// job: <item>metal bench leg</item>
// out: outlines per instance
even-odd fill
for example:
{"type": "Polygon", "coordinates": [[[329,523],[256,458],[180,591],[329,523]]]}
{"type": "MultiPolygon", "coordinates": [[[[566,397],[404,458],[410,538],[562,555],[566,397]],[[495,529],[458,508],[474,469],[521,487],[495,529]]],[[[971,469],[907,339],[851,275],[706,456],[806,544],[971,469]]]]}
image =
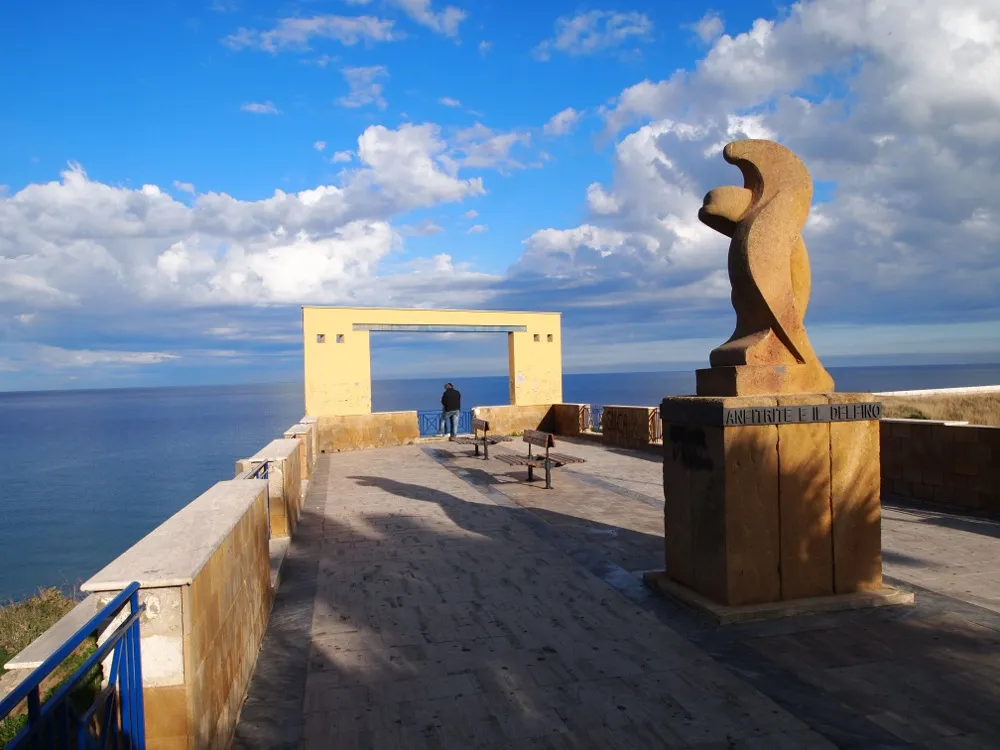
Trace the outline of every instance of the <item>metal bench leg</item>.
{"type": "Polygon", "coordinates": [[[474,441],[474,455],[478,457],[479,455],[479,443],[474,441]]]}
{"type": "Polygon", "coordinates": [[[530,465],[529,464],[527,468],[528,472],[528,481],[530,482],[534,481],[533,468],[534,467],[530,465]]]}
{"type": "Polygon", "coordinates": [[[488,449],[489,444],[487,438],[484,436],[483,442],[484,460],[489,460],[488,449]]]}
{"type": "Polygon", "coordinates": [[[545,472],[545,489],[552,489],[551,480],[551,462],[547,459],[544,464],[545,472]]]}

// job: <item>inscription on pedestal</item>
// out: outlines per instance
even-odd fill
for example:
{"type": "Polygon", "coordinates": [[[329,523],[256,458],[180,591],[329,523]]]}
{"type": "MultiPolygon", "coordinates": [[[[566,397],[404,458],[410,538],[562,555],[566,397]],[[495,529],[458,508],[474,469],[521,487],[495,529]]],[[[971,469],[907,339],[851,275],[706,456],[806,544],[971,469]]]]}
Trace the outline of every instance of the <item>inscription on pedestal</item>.
{"type": "Polygon", "coordinates": [[[880,420],[882,413],[882,404],[875,402],[866,403],[826,404],[791,406],[722,408],[722,422],[723,426],[769,425],[880,420]]]}

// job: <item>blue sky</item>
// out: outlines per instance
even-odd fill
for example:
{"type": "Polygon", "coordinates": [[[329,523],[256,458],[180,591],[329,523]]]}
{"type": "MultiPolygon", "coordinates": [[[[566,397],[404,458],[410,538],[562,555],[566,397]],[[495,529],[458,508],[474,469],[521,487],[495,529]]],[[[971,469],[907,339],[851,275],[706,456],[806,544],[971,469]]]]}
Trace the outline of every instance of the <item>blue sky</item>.
{"type": "MultiPolygon", "coordinates": [[[[725,142],[746,137],[773,137],[800,153],[816,180],[815,203],[805,235],[813,266],[814,290],[807,322],[819,354],[833,361],[1000,361],[1000,182],[994,156],[1000,148],[1000,93],[984,84],[1000,67],[1000,10],[989,0],[943,4],[926,0],[828,0],[822,3],[476,2],[425,0],[336,0],[278,3],[196,0],[160,4],[40,2],[0,6],[0,219],[0,390],[297,379],[300,373],[299,304],[327,304],[562,309],[567,370],[669,369],[701,362],[731,331],[724,239],[697,223],[696,211],[707,189],[740,180],[719,154],[725,142]]],[[[504,343],[487,338],[378,339],[375,374],[503,373],[504,343]]]]}

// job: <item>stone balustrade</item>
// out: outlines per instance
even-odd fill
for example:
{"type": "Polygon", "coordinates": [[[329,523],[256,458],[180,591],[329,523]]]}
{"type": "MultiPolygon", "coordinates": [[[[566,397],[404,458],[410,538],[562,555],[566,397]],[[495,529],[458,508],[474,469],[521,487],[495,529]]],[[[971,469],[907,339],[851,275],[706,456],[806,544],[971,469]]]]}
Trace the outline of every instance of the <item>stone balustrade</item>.
{"type": "Polygon", "coordinates": [[[590,431],[590,406],[585,404],[556,404],[551,407],[551,423],[552,431],[556,434],[571,437],[579,436],[590,431]]]}
{"type": "Polygon", "coordinates": [[[552,416],[552,404],[525,406],[508,405],[498,406],[483,406],[472,408],[473,417],[489,421],[493,434],[504,435],[520,434],[527,430],[541,430],[552,432],[554,428],[552,416]]]}
{"type": "Polygon", "coordinates": [[[653,448],[659,451],[662,437],[659,433],[659,421],[658,408],[642,406],[621,406],[609,405],[604,407],[602,421],[603,444],[618,447],[643,450],[653,448]]]}
{"type": "Polygon", "coordinates": [[[322,416],[315,419],[319,453],[361,450],[409,444],[418,441],[419,436],[417,411],[402,411],[340,416],[322,416]]]}
{"type": "Polygon", "coordinates": [[[265,630],[273,598],[267,530],[267,482],[263,480],[230,480],[217,483],[83,584],[82,590],[96,595],[100,608],[132,581],[140,582],[140,602],[146,605],[140,625],[147,747],[193,749],[228,747],[265,630]]]}
{"type": "Polygon", "coordinates": [[[881,424],[882,470],[883,489],[886,493],[946,505],[991,512],[1000,512],[1000,427],[973,425],[965,423],[907,419],[884,419],[881,424]]]}
{"type": "MultiPolygon", "coordinates": [[[[318,444],[316,419],[307,417],[285,432],[292,437],[272,441],[252,457],[238,462],[237,474],[266,459],[269,479],[237,479],[219,482],[179,511],[88,580],[81,588],[90,595],[10,661],[0,689],[4,694],[52,654],[93,614],[132,581],[140,582],[139,601],[146,606],[140,624],[147,748],[197,750],[229,746],[264,634],[279,579],[278,573],[302,507],[302,473],[311,474],[318,444]]],[[[112,633],[118,622],[110,623],[103,633],[112,633]]]]}
{"type": "Polygon", "coordinates": [[[302,443],[299,439],[275,439],[249,459],[242,459],[236,462],[236,473],[241,474],[260,462],[267,461],[270,498],[269,504],[271,537],[290,537],[294,531],[300,514],[302,502],[301,460],[300,455],[302,443]]]}
{"type": "Polygon", "coordinates": [[[307,482],[310,478],[312,473],[315,451],[315,438],[316,428],[315,423],[297,423],[284,432],[284,439],[297,439],[300,443],[300,477],[303,482],[307,482]]]}

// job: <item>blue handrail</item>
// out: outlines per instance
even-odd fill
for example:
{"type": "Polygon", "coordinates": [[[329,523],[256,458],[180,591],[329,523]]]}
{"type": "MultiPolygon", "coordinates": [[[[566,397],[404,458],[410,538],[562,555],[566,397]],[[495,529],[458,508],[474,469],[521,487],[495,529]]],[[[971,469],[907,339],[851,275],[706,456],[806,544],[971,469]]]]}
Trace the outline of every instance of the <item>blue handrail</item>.
{"type": "Polygon", "coordinates": [[[39,666],[30,673],[9,695],[0,701],[0,718],[6,718],[26,699],[28,711],[27,724],[7,746],[6,750],[24,747],[68,748],[107,748],[109,738],[114,738],[112,746],[140,750],[145,749],[144,716],[139,629],[139,617],[146,606],[138,603],[139,583],[133,582],[117,595],[39,666]],[[126,606],[130,605],[128,616],[43,705],[40,694],[41,683],[90,637],[113,621],[126,606]],[[70,699],[72,691],[111,652],[112,664],[105,688],[101,690],[89,708],[80,714],[70,699]],[[93,719],[102,708],[96,736],[91,733],[93,719]]]}
{"type": "MultiPolygon", "coordinates": [[[[442,430],[443,422],[441,410],[431,411],[417,411],[419,432],[421,437],[430,437],[443,434],[446,430],[442,430]]],[[[458,428],[458,432],[465,434],[471,432],[472,416],[471,410],[462,410],[459,415],[458,428]]]]}
{"type": "Polygon", "coordinates": [[[246,473],[246,479],[268,479],[268,462],[266,460],[254,467],[246,473]]]}
{"type": "Polygon", "coordinates": [[[604,405],[591,405],[589,409],[590,420],[589,429],[594,432],[601,433],[603,428],[603,417],[604,405]]]}

